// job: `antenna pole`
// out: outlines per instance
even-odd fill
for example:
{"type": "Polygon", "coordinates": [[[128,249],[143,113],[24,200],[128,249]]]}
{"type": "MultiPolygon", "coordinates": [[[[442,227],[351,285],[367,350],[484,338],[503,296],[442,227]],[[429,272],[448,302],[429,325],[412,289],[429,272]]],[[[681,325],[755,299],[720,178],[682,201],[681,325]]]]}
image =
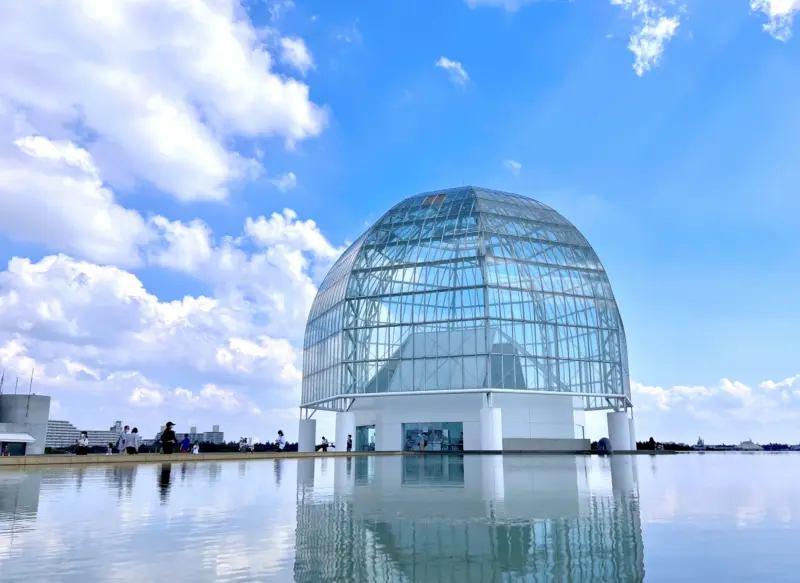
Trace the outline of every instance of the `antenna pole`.
{"type": "Polygon", "coordinates": [[[15,388],[14,394],[16,395],[17,393],[18,383],[19,379],[20,378],[16,377],[15,388]]]}
{"type": "Polygon", "coordinates": [[[4,383],[5,370],[3,369],[2,373],[2,377],[0,377],[0,396],[2,393],[2,387],[4,383]]]}
{"type": "Polygon", "coordinates": [[[34,376],[35,366],[32,370],[31,377],[29,385],[29,391],[28,395],[30,396],[32,391],[32,384],[34,376]]]}

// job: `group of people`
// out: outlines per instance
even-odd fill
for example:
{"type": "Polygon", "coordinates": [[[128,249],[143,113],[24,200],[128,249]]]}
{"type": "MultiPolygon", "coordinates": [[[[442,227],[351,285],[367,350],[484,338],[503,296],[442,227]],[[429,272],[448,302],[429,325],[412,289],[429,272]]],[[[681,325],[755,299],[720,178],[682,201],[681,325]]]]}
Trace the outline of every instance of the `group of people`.
{"type": "Polygon", "coordinates": [[[192,442],[188,434],[184,434],[183,440],[179,441],[174,429],[175,424],[170,421],[166,423],[165,428],[160,437],[161,447],[162,454],[173,454],[177,447],[179,452],[185,454],[200,454],[198,441],[192,442]]]}
{"type": "MultiPolygon", "coordinates": [[[[106,455],[111,455],[115,447],[118,452],[130,455],[137,454],[142,443],[137,427],[131,428],[127,424],[119,435],[116,442],[110,442],[107,444],[106,455]]],[[[87,455],[89,452],[90,444],[87,431],[82,431],[76,442],[76,455],[87,455]]]]}

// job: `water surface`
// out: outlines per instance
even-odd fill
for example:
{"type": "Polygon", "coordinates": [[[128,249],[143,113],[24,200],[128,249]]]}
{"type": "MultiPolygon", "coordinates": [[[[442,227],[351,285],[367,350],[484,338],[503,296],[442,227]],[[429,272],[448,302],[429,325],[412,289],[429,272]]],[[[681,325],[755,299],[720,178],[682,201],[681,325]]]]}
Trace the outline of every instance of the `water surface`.
{"type": "Polygon", "coordinates": [[[618,582],[797,581],[800,504],[795,493],[800,469],[800,454],[745,453],[608,458],[560,456],[414,456],[148,465],[91,466],[0,472],[0,579],[3,583],[136,581],[247,582],[578,582],[601,581],[618,582]]]}

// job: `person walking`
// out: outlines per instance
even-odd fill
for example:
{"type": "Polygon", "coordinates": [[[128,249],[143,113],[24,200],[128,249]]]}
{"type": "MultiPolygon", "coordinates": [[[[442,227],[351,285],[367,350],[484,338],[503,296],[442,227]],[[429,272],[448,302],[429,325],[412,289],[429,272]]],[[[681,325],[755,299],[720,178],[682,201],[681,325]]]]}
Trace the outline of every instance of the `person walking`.
{"type": "Polygon", "coordinates": [[[177,442],[177,438],[173,428],[175,424],[170,421],[166,425],[164,430],[161,435],[161,441],[164,454],[172,454],[175,446],[177,442]]]}
{"type": "Polygon", "coordinates": [[[77,441],[76,444],[76,455],[88,455],[89,444],[88,435],[86,431],[82,431],[77,441]]]}
{"type": "Polygon", "coordinates": [[[329,442],[323,435],[321,445],[321,450],[324,452],[328,452],[329,442]]]}
{"type": "Polygon", "coordinates": [[[346,449],[347,452],[351,452],[353,444],[352,439],[352,435],[348,434],[347,438],[346,449]]]}
{"type": "Polygon", "coordinates": [[[127,453],[127,449],[129,438],[129,426],[125,425],[122,433],[120,433],[116,442],[115,447],[119,453],[127,453]]]}
{"type": "Polygon", "coordinates": [[[190,451],[191,445],[191,441],[188,434],[185,434],[183,440],[181,441],[180,448],[180,453],[189,453],[190,451]]]}
{"type": "Polygon", "coordinates": [[[138,454],[141,443],[141,438],[138,432],[138,428],[133,428],[129,437],[126,447],[126,451],[128,455],[138,454]]]}

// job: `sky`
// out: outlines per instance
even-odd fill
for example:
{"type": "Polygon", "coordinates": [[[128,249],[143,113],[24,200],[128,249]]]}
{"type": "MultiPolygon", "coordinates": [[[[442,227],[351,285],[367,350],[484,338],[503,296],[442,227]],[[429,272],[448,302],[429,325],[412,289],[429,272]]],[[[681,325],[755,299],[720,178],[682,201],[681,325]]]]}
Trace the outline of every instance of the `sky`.
{"type": "MultiPolygon", "coordinates": [[[[607,268],[626,327],[638,437],[694,442],[700,434],[708,442],[800,442],[800,323],[796,185],[800,177],[800,46],[791,35],[800,0],[408,0],[397,2],[254,0],[31,0],[0,5],[0,360],[4,390],[52,395],[51,417],[96,430],[121,419],[149,435],[167,420],[203,431],[218,423],[229,437],[271,437],[280,428],[296,439],[305,319],[319,283],[342,250],[394,203],[418,192],[470,184],[528,195],[554,207],[585,233],[607,268]]],[[[334,433],[333,416],[319,414],[318,434],[334,433]]],[[[589,434],[599,438],[606,423],[595,415],[589,434]]]]}

